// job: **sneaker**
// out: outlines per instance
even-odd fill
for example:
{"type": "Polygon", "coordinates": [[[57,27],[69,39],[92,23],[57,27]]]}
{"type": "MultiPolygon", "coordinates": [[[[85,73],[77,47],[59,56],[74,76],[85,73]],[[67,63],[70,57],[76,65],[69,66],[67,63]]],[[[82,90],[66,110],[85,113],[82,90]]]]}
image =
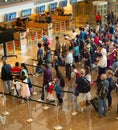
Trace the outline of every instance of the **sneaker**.
{"type": "Polygon", "coordinates": [[[45,101],[41,99],[37,99],[37,101],[42,102],[43,102],[45,101]]]}

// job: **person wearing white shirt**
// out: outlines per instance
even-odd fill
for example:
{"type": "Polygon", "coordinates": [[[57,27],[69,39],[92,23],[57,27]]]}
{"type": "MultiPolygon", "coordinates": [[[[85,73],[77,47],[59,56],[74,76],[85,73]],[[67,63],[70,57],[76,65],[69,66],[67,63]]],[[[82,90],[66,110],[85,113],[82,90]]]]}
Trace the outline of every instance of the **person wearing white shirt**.
{"type": "Polygon", "coordinates": [[[69,81],[71,78],[71,66],[73,62],[73,55],[71,51],[69,51],[71,50],[67,51],[67,54],[65,59],[66,67],[66,76],[69,81]]]}
{"type": "MultiPolygon", "coordinates": [[[[86,66],[85,69],[85,75],[86,79],[90,82],[91,85],[92,80],[90,72],[90,70],[89,66],[86,66]]],[[[90,103],[90,101],[92,98],[90,91],[88,93],[87,91],[86,98],[86,104],[89,105],[90,103]]]]}
{"type": "Polygon", "coordinates": [[[98,74],[97,83],[99,83],[100,79],[100,75],[103,74],[107,73],[106,72],[107,64],[107,58],[104,54],[103,56],[102,53],[98,53],[98,64],[97,62],[98,70],[98,74]]]}
{"type": "Polygon", "coordinates": [[[98,50],[102,55],[107,56],[107,52],[105,48],[104,49],[103,44],[100,43],[98,46],[98,50]]]}

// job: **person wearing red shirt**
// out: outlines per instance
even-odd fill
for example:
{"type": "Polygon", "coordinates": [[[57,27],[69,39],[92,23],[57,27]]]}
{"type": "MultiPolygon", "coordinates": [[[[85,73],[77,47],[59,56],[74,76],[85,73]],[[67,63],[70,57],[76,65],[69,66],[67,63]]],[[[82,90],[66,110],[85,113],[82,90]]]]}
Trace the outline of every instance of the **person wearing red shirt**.
{"type": "Polygon", "coordinates": [[[99,24],[97,23],[101,24],[101,16],[99,12],[98,13],[96,16],[96,23],[99,24]]]}
{"type": "Polygon", "coordinates": [[[11,68],[11,72],[12,78],[15,78],[15,76],[19,76],[20,79],[20,75],[21,69],[19,66],[20,65],[19,62],[16,62],[14,67],[11,68]]]}

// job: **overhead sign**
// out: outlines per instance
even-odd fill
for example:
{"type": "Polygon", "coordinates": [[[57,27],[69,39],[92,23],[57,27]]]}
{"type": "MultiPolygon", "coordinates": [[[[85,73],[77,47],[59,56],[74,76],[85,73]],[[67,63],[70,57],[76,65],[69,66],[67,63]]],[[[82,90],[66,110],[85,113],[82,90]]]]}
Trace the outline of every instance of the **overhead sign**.
{"type": "Polygon", "coordinates": [[[37,7],[37,9],[36,9],[38,14],[44,12],[45,10],[45,5],[37,7]]]}
{"type": "Polygon", "coordinates": [[[21,15],[22,17],[26,17],[31,15],[31,11],[33,10],[29,9],[25,9],[27,10],[22,10],[21,15]]]}
{"type": "Polygon", "coordinates": [[[67,5],[67,0],[64,0],[60,1],[60,7],[66,7],[67,5]]]}
{"type": "Polygon", "coordinates": [[[16,12],[11,12],[13,13],[5,14],[5,22],[10,22],[15,20],[16,18],[16,12]]]}
{"type": "Polygon", "coordinates": [[[53,3],[51,3],[50,6],[50,11],[55,10],[57,7],[57,2],[53,3]]]}

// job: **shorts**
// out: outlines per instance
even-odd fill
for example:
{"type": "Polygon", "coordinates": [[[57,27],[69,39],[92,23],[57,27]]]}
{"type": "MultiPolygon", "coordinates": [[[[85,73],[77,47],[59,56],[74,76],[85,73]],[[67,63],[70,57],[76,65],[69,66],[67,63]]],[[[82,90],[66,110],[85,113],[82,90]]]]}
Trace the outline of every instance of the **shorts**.
{"type": "Polygon", "coordinates": [[[79,93],[79,96],[77,98],[77,102],[81,102],[86,101],[86,99],[87,93],[79,93]]]}
{"type": "Polygon", "coordinates": [[[90,91],[86,94],[86,100],[89,100],[89,102],[92,98],[90,91]]]}

